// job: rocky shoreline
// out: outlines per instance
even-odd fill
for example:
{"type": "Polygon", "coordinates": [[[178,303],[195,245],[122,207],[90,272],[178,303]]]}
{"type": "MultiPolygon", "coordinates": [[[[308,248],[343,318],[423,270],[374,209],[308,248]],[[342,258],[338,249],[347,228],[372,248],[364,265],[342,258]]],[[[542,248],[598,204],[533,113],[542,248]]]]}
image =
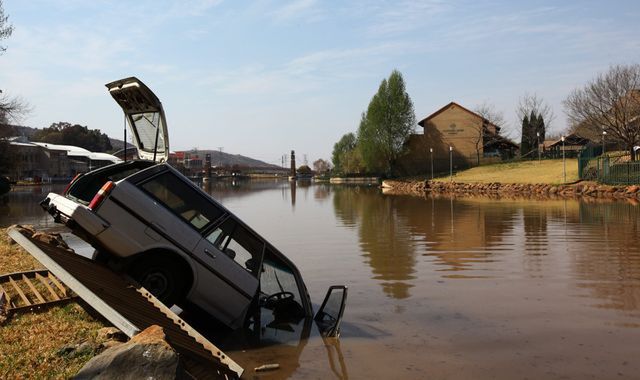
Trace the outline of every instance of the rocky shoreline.
{"type": "Polygon", "coordinates": [[[545,184],[520,184],[498,183],[467,183],[421,180],[386,180],[381,184],[385,193],[417,195],[423,196],[430,193],[435,194],[461,196],[485,196],[493,198],[505,197],[516,198],[555,199],[581,198],[596,199],[626,199],[634,201],[640,200],[640,186],[636,185],[624,186],[611,186],[590,182],[582,182],[561,185],[545,184]]]}

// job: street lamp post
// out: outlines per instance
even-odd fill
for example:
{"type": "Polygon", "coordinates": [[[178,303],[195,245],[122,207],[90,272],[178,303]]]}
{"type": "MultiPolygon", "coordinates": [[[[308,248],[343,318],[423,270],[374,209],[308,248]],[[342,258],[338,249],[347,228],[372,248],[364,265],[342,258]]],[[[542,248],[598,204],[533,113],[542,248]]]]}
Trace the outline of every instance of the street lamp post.
{"type": "Polygon", "coordinates": [[[429,148],[430,154],[431,177],[432,181],[434,179],[433,162],[433,148],[429,148]]]}
{"type": "Polygon", "coordinates": [[[452,182],[452,150],[453,150],[452,146],[449,146],[450,158],[450,182],[452,182]]]}
{"type": "Polygon", "coordinates": [[[566,182],[566,169],[565,150],[565,137],[563,136],[561,137],[562,145],[562,149],[563,167],[563,180],[565,184],[566,182]]]}
{"type": "Polygon", "coordinates": [[[539,142],[540,133],[538,132],[536,132],[537,140],[537,145],[538,161],[540,162],[541,157],[540,146],[540,140],[539,142]]]}
{"type": "Polygon", "coordinates": [[[605,138],[607,134],[607,132],[603,130],[602,133],[602,153],[603,157],[606,151],[605,138]]]}

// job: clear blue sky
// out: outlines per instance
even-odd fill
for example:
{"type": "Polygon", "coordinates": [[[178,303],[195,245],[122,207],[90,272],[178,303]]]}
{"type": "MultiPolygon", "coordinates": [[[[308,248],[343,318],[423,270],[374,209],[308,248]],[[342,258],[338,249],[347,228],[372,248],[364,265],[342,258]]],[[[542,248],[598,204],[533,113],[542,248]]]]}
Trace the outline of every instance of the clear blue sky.
{"type": "Polygon", "coordinates": [[[224,147],[225,152],[250,156],[278,164],[282,155],[294,148],[299,158],[306,154],[310,162],[318,158],[330,158],[332,146],[344,133],[356,131],[361,116],[382,79],[398,68],[403,74],[419,120],[452,100],[470,108],[487,101],[505,114],[513,139],[519,136],[515,110],[518,100],[526,91],[542,97],[553,107],[556,117],[551,129],[558,133],[567,127],[561,103],[571,89],[580,86],[613,64],[640,63],[640,1],[325,1],[303,0],[284,1],[192,0],[181,1],[37,0],[4,0],[4,7],[16,29],[0,59],[0,87],[6,94],[22,96],[34,108],[21,124],[43,128],[58,120],[96,127],[114,137],[122,136],[122,114],[105,90],[104,83],[133,74],[145,82],[160,98],[166,110],[172,150],[224,147]]]}

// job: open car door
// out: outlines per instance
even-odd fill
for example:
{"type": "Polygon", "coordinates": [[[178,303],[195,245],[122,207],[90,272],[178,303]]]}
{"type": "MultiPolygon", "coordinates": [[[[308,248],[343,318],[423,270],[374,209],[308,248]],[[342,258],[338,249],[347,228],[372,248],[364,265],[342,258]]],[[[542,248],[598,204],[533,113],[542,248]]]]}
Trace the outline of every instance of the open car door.
{"type": "Polygon", "coordinates": [[[106,84],[110,94],[120,106],[125,114],[128,123],[131,130],[133,143],[137,149],[139,158],[159,162],[167,162],[169,155],[169,142],[166,121],[161,102],[151,90],[141,81],[135,77],[130,77],[106,84]]]}
{"type": "Polygon", "coordinates": [[[321,333],[325,337],[339,337],[340,329],[340,325],[345,308],[348,288],[343,285],[334,285],[329,288],[322,304],[315,316],[314,319],[321,333]]]}

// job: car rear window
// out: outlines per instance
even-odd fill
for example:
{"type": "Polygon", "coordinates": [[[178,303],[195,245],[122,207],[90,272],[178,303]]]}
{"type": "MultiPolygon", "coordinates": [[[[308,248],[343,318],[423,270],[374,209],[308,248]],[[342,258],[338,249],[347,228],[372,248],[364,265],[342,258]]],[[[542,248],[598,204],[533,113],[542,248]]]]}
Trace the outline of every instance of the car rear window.
{"type": "Polygon", "coordinates": [[[202,230],[221,217],[224,213],[222,210],[192,187],[183,181],[171,172],[165,172],[142,184],[141,187],[152,196],[198,230],[202,230]]]}
{"type": "Polygon", "coordinates": [[[88,204],[95,195],[107,181],[111,181],[116,182],[132,175],[155,164],[154,162],[146,161],[130,161],[107,166],[85,174],[78,178],[79,179],[70,186],[68,195],[74,198],[78,201],[84,204],[88,204]]]}

